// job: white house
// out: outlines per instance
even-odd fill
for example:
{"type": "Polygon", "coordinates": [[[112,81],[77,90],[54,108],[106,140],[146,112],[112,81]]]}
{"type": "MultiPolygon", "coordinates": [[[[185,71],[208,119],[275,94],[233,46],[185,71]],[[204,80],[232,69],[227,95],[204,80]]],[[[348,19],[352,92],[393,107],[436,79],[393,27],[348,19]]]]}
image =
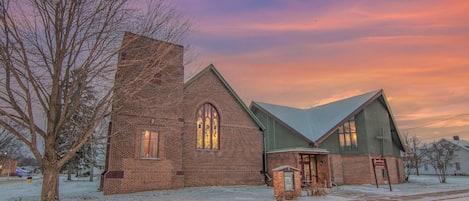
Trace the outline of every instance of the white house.
{"type": "MultiPolygon", "coordinates": [[[[452,140],[442,139],[435,143],[439,143],[443,141],[447,141],[457,146],[453,153],[447,167],[447,174],[452,175],[469,175],[469,142],[464,140],[460,140],[458,136],[454,136],[452,140]]],[[[425,158],[420,165],[419,170],[419,174],[436,174],[435,170],[432,165],[425,161],[425,158]]],[[[431,146],[431,144],[426,144],[423,148],[431,146]]]]}

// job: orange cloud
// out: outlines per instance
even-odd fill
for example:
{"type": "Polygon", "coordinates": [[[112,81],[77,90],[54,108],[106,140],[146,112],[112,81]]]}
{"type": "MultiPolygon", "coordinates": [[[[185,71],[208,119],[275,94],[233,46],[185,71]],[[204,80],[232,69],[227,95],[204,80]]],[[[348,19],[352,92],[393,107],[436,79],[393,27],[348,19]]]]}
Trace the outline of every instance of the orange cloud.
{"type": "Polygon", "coordinates": [[[431,128],[441,128],[454,127],[458,127],[469,126],[469,119],[456,119],[454,120],[448,120],[435,123],[426,126],[424,127],[431,128]]]}
{"type": "Polygon", "coordinates": [[[469,129],[468,119],[453,119],[449,121],[441,121],[441,119],[460,114],[468,113],[469,91],[469,19],[469,1],[413,1],[404,3],[395,1],[375,2],[348,1],[316,6],[317,2],[288,1],[281,9],[266,6],[253,12],[243,12],[238,15],[209,17],[196,28],[197,33],[203,35],[204,40],[214,42],[209,46],[201,47],[202,63],[213,63],[247,104],[252,100],[257,100],[298,107],[309,107],[383,88],[388,96],[394,114],[401,129],[407,129],[420,135],[449,135],[469,129]],[[222,42],[223,51],[219,50],[216,41],[222,42]]]}

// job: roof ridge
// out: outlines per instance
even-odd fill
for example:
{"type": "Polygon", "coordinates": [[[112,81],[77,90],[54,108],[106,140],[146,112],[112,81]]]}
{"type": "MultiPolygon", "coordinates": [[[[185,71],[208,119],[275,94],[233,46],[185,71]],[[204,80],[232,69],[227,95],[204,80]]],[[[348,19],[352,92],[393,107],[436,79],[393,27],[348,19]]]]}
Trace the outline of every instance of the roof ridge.
{"type": "Polygon", "coordinates": [[[197,73],[192,76],[185,81],[184,82],[184,88],[191,84],[191,83],[199,77],[201,76],[211,69],[215,67],[214,66],[213,64],[210,64],[204,68],[197,73]]]}
{"type": "Polygon", "coordinates": [[[299,110],[307,110],[305,109],[299,108],[291,106],[287,106],[283,105],[270,103],[259,101],[251,101],[257,104],[260,104],[258,103],[272,106],[287,108],[289,108],[299,110]]]}
{"type": "Polygon", "coordinates": [[[209,65],[194,76],[184,83],[184,88],[185,88],[190,85],[196,80],[206,73],[210,71],[212,71],[215,75],[231,94],[235,99],[248,114],[252,119],[259,127],[261,130],[265,130],[266,128],[260,121],[257,117],[246,105],[229,84],[215,67],[213,64],[209,65]]]}
{"type": "Polygon", "coordinates": [[[357,112],[367,105],[381,96],[384,96],[384,89],[379,89],[332,102],[318,106],[305,109],[262,102],[254,101],[253,102],[263,108],[271,114],[276,116],[276,118],[310,140],[316,143],[320,143],[332,133],[332,132],[352,115],[356,115],[357,112]],[[298,122],[303,122],[303,125],[298,124],[298,122]]]}
{"type": "Polygon", "coordinates": [[[446,139],[443,138],[443,139],[448,141],[468,151],[469,151],[469,147],[467,147],[465,146],[469,146],[469,142],[464,140],[462,140],[446,139]],[[466,145],[464,145],[458,142],[462,142],[466,145]]]}
{"type": "Polygon", "coordinates": [[[346,98],[341,99],[320,105],[311,107],[306,110],[311,110],[317,108],[318,108],[332,104],[341,102],[356,98],[362,97],[373,94],[375,95],[383,91],[383,89],[379,89],[379,90],[370,91],[368,92],[356,95],[346,98]]]}

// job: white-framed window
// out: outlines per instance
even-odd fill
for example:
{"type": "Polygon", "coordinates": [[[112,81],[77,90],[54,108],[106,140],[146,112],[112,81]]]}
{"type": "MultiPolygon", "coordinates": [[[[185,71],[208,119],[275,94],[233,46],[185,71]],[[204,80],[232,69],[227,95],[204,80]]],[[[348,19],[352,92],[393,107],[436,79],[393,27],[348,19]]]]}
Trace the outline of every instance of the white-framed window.
{"type": "Polygon", "coordinates": [[[141,148],[140,157],[143,158],[158,158],[159,156],[159,136],[158,132],[154,131],[146,130],[141,133],[141,148]]]}

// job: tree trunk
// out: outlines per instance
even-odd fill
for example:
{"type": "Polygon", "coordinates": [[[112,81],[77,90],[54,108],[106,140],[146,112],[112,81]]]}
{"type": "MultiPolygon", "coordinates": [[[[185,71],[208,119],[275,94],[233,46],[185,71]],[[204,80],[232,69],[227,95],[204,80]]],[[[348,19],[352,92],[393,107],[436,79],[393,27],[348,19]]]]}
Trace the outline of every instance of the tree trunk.
{"type": "Polygon", "coordinates": [[[92,182],[93,181],[94,171],[94,165],[95,164],[91,163],[90,168],[90,177],[89,181],[92,182]]]}
{"type": "Polygon", "coordinates": [[[442,183],[446,183],[446,169],[444,166],[441,171],[441,179],[442,177],[441,182],[442,183]]]}
{"type": "Polygon", "coordinates": [[[72,165],[69,163],[67,166],[67,181],[71,181],[72,179],[71,174],[72,176],[73,170],[72,165]]]}
{"type": "Polygon", "coordinates": [[[59,169],[53,167],[49,167],[45,166],[43,172],[43,182],[41,196],[41,201],[58,201],[59,199],[59,169]]]}
{"type": "Polygon", "coordinates": [[[419,176],[419,167],[420,163],[419,165],[418,161],[415,161],[416,175],[419,176]]]}

